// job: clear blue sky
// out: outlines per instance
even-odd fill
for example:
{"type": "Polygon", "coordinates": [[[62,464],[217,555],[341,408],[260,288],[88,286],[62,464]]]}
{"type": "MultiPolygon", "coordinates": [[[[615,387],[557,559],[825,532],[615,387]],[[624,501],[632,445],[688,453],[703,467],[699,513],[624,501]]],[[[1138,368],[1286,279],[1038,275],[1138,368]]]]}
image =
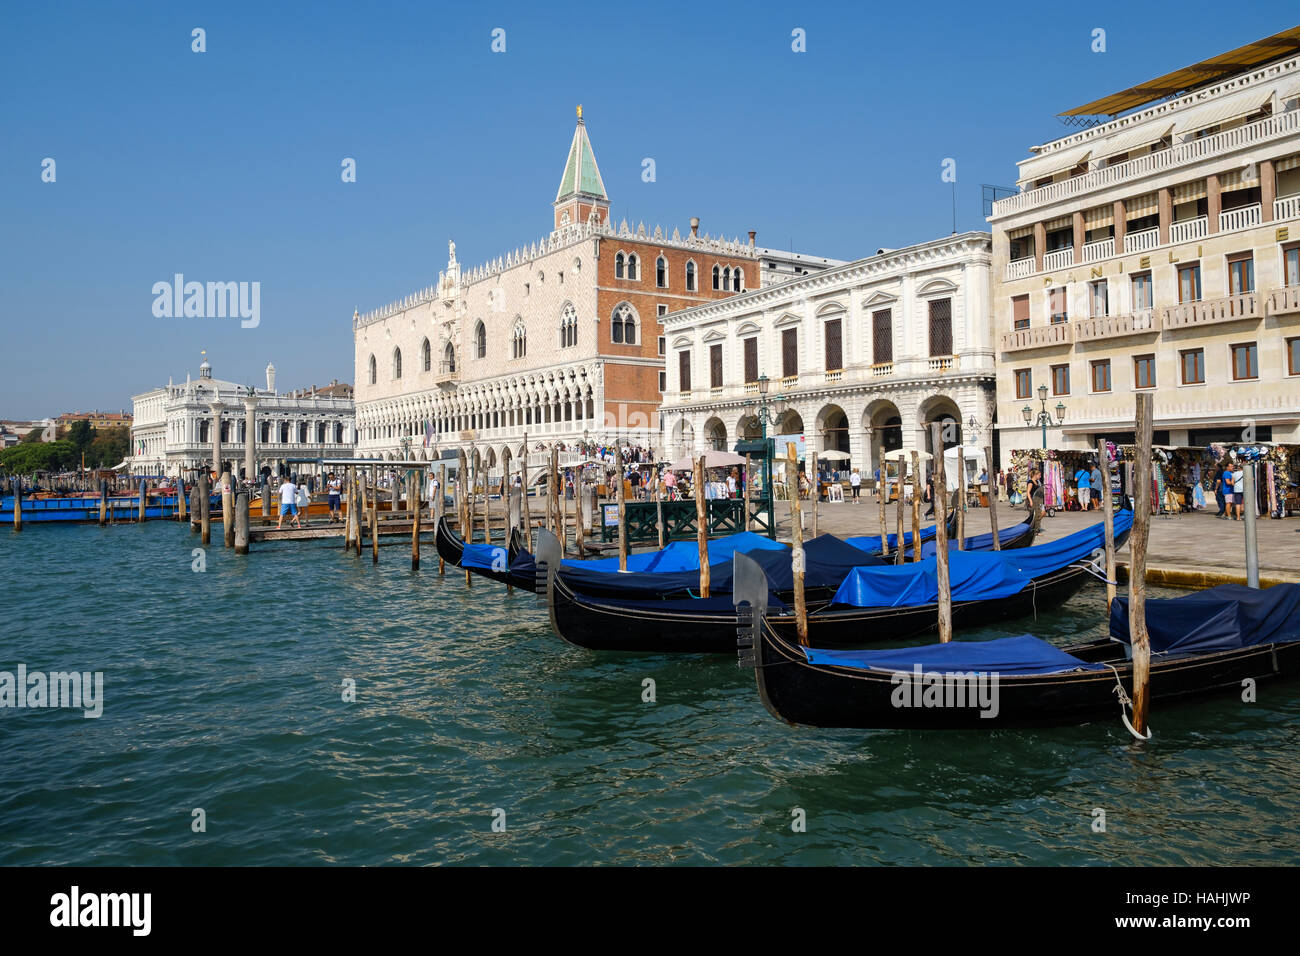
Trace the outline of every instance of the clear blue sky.
{"type": "Polygon", "coordinates": [[[28,418],[94,408],[129,408],[131,395],[196,370],[205,347],[218,377],[260,383],[267,361],[277,364],[279,388],[353,379],[350,318],[434,282],[454,237],[460,261],[472,266],[544,235],[580,101],[616,217],[681,227],[698,214],[706,231],[740,236],[756,228],[759,243],[846,259],[946,234],[952,229],[952,188],[939,179],[944,158],[957,160],[957,229],[983,228],[980,183],[1011,184],[1029,145],[1064,135],[1057,112],[1295,24],[1276,3],[1185,3],[1172,16],[1166,6],[1110,3],[1035,8],[1032,18],[973,4],[543,4],[7,3],[0,17],[0,418],[28,418]],[[178,272],[193,280],[261,282],[261,325],[243,330],[236,319],[155,319],[151,286],[178,272]],[[357,160],[357,183],[339,179],[343,157],[357,160]],[[194,27],[206,29],[207,53],[190,51],[194,27]],[[506,53],[491,52],[491,30],[506,30],[506,53]],[[1091,52],[1092,30],[1106,29],[1107,52],[1091,52]],[[807,53],[790,51],[795,27],[806,30],[807,53]],[[45,157],[56,160],[57,182],[40,181],[45,157]],[[656,160],[657,182],[640,179],[645,156],[656,160]]]}

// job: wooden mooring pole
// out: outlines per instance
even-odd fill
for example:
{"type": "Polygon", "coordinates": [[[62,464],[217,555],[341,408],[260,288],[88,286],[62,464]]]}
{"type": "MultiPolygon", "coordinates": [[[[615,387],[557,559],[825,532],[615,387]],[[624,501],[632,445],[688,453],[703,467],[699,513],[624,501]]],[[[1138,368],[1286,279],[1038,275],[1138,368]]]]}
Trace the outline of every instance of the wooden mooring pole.
{"type": "MultiPolygon", "coordinates": [[[[627,568],[628,548],[626,517],[625,485],[620,453],[616,476],[616,497],[618,509],[618,545],[619,569],[624,572],[627,568]]],[[[702,585],[707,587],[707,571],[702,578],[702,585]]],[[[706,591],[702,596],[708,596],[706,591]]]]}
{"type": "Polygon", "coordinates": [[[183,477],[178,474],[176,486],[177,494],[177,508],[176,517],[179,523],[186,521],[186,497],[183,477]]]}
{"type": "MultiPolygon", "coordinates": [[[[447,467],[444,463],[439,465],[439,485],[435,498],[435,525],[441,522],[445,512],[445,494],[447,486],[447,467]]],[[[445,560],[439,555],[438,566],[438,572],[440,576],[445,575],[445,560]]]]}
{"type": "Polygon", "coordinates": [[[230,470],[222,472],[221,479],[223,530],[223,538],[224,546],[228,548],[234,548],[234,506],[233,485],[230,470]]]}
{"type": "Polygon", "coordinates": [[[794,592],[797,639],[801,646],[809,646],[805,589],[805,558],[803,546],[802,510],[799,495],[799,475],[797,465],[797,445],[791,441],[787,446],[787,486],[790,502],[792,533],[792,551],[791,555],[794,592]]]}
{"type": "Polygon", "coordinates": [[[378,473],[377,468],[373,476],[375,480],[374,488],[369,500],[370,510],[370,525],[372,564],[377,564],[379,557],[378,530],[378,506],[379,490],[377,477],[378,473]]]}
{"type": "Polygon", "coordinates": [[[528,455],[527,434],[525,438],[520,457],[521,491],[522,499],[521,503],[526,547],[531,551],[533,547],[531,518],[529,504],[528,455]]]}
{"type": "Polygon", "coordinates": [[[932,436],[932,447],[938,450],[934,457],[935,469],[935,493],[934,497],[935,511],[938,606],[938,631],[941,644],[952,640],[952,613],[947,532],[946,524],[948,500],[942,438],[942,425],[934,422],[931,426],[932,436]]]}
{"type": "Polygon", "coordinates": [[[694,463],[693,474],[693,482],[696,500],[697,524],[697,541],[699,569],[700,598],[710,597],[711,590],[711,571],[708,558],[708,507],[705,484],[705,456],[701,454],[694,463]]]}
{"type": "Polygon", "coordinates": [[[421,496],[416,487],[423,483],[423,472],[412,472],[408,482],[408,496],[412,505],[412,551],[411,558],[412,570],[418,570],[420,566],[420,534],[422,509],[421,504],[421,496]]]}
{"type": "Polygon", "coordinates": [[[234,549],[235,555],[247,555],[249,551],[250,492],[244,490],[237,492],[234,505],[235,509],[234,549]]]}
{"type": "Polygon", "coordinates": [[[882,454],[880,469],[881,477],[877,483],[876,492],[878,500],[881,547],[880,551],[882,558],[889,555],[887,521],[887,501],[889,484],[888,475],[888,459],[882,454]]]}
{"type": "MultiPolygon", "coordinates": [[[[751,454],[747,453],[745,457],[744,488],[744,508],[745,518],[743,527],[746,532],[752,532],[752,508],[751,469],[752,465],[751,454]]],[[[663,545],[661,540],[660,546],[662,550],[663,545]]]]}
{"type": "Polygon", "coordinates": [[[211,542],[211,518],[210,514],[211,498],[209,484],[209,476],[205,466],[199,478],[198,488],[200,516],[201,544],[207,547],[211,542]]]}
{"type": "Polygon", "coordinates": [[[1116,553],[1115,549],[1113,504],[1110,477],[1108,448],[1105,439],[1099,439],[1097,447],[1098,457],[1098,466],[1101,476],[1101,502],[1103,511],[1105,542],[1106,607],[1109,612],[1116,595],[1116,553]]]}
{"type": "Polygon", "coordinates": [[[904,541],[904,528],[905,492],[904,461],[900,456],[899,465],[898,494],[896,512],[896,534],[894,558],[896,565],[903,565],[905,556],[904,541]]]}
{"type": "Polygon", "coordinates": [[[814,450],[811,457],[812,477],[811,487],[812,491],[812,533],[815,539],[819,533],[819,521],[820,477],[817,454],[814,450]]]}
{"type": "Polygon", "coordinates": [[[964,445],[958,445],[957,463],[958,467],[957,485],[957,525],[956,529],[958,550],[964,550],[965,546],[966,479],[964,445]]]}
{"type": "Polygon", "coordinates": [[[13,528],[15,532],[21,532],[22,528],[22,484],[20,478],[15,478],[11,483],[13,490],[14,505],[13,520],[13,528]]]}
{"type": "MultiPolygon", "coordinates": [[[[996,483],[994,479],[994,472],[991,445],[985,445],[984,450],[986,465],[985,472],[988,478],[988,490],[989,514],[993,540],[993,550],[1000,551],[1000,543],[996,504],[997,492],[996,483]]],[[[1112,580],[1114,575],[1108,575],[1112,580]]]]}
{"type": "Polygon", "coordinates": [[[1132,681],[1133,727],[1139,736],[1148,735],[1147,726],[1149,699],[1150,645],[1145,618],[1145,570],[1151,511],[1153,396],[1150,392],[1139,392],[1136,397],[1136,416],[1134,480],[1134,520],[1130,539],[1129,584],[1129,624],[1133,671],[1132,681]]]}
{"type": "Polygon", "coordinates": [[[141,478],[138,482],[137,487],[137,523],[144,523],[146,515],[146,501],[147,497],[148,483],[145,479],[141,478]]]}
{"type": "Polygon", "coordinates": [[[913,563],[921,560],[922,551],[920,534],[921,516],[921,493],[922,485],[920,477],[919,452],[914,448],[911,452],[912,482],[912,517],[911,528],[912,532],[911,549],[913,563]]]}
{"type": "Polygon", "coordinates": [[[107,522],[108,483],[106,479],[101,479],[100,486],[100,496],[98,522],[99,526],[104,526],[107,522]]]}

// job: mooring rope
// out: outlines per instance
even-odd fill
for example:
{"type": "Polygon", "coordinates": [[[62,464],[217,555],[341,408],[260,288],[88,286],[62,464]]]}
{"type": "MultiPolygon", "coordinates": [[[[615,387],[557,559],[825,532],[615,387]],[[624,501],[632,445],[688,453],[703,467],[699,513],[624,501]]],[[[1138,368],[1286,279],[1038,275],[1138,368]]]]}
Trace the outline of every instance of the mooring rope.
{"type": "Polygon", "coordinates": [[[1142,741],[1151,740],[1152,732],[1149,726],[1145,736],[1139,733],[1133,726],[1128,717],[1128,712],[1132,706],[1132,702],[1127,693],[1120,677],[1118,669],[1112,664],[1103,662],[1110,668],[1114,674],[1117,682],[1114,692],[1118,697],[1121,710],[1121,719],[1124,725],[1135,739],[1142,741]]]}

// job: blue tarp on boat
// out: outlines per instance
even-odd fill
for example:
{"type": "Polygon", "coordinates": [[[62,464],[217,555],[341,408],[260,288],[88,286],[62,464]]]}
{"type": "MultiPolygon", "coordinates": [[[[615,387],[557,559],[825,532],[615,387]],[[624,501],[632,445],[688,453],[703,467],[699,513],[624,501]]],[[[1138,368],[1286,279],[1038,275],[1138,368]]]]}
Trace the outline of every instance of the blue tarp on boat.
{"type": "MultiPolygon", "coordinates": [[[[949,551],[950,587],[953,601],[985,600],[1010,596],[1020,591],[1034,579],[1089,558],[1094,551],[1104,547],[1104,523],[1100,523],[1049,543],[1005,552],[949,551]]],[[[919,562],[893,566],[855,568],[847,576],[832,599],[832,604],[866,607],[894,607],[932,604],[938,600],[937,558],[929,555],[919,562]]],[[[1116,537],[1130,531],[1133,513],[1122,510],[1113,516],[1116,537]]]]}
{"type": "Polygon", "coordinates": [[[961,673],[980,672],[1004,675],[1028,675],[1060,673],[1078,670],[1102,670],[1106,665],[1087,663],[1036,637],[1023,635],[982,642],[955,642],[885,650],[830,650],[803,648],[809,663],[912,674],[916,666],[929,673],[961,673]]]}
{"type": "MultiPolygon", "coordinates": [[[[1262,590],[1235,584],[1226,584],[1177,598],[1146,600],[1146,620],[1152,653],[1209,653],[1272,643],[1300,642],[1300,584],[1281,584],[1262,590]]],[[[1111,607],[1110,632],[1112,639],[1129,644],[1128,598],[1117,596],[1111,607]]]]}
{"type": "Polygon", "coordinates": [[[461,567],[476,568],[501,572],[505,572],[509,565],[508,551],[504,546],[481,544],[466,544],[463,549],[460,562],[461,567]]]}
{"type": "MultiPolygon", "coordinates": [[[[848,543],[870,553],[880,554],[880,535],[857,535],[843,539],[848,543]]],[[[921,529],[920,538],[923,543],[934,539],[936,532],[936,525],[931,525],[921,529]]],[[[888,545],[891,552],[896,549],[897,534],[887,534],[888,545]]],[[[913,536],[909,530],[903,534],[904,548],[910,548],[913,536]]]]}
{"type": "MultiPolygon", "coordinates": [[[[698,542],[693,541],[677,541],[669,544],[663,550],[647,553],[628,555],[626,572],[665,572],[699,570],[698,542]]],[[[746,531],[706,542],[709,566],[731,559],[735,552],[745,553],[757,550],[788,550],[787,546],[762,535],[746,531]]],[[[564,567],[576,567],[594,572],[619,573],[619,560],[615,557],[588,560],[566,559],[561,562],[564,567]]]]}

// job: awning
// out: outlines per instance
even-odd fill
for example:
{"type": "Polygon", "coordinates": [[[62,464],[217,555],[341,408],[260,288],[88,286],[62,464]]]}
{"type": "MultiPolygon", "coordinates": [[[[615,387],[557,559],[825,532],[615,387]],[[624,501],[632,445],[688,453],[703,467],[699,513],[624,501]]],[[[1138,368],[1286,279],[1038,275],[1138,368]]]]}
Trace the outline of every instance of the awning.
{"type": "Polygon", "coordinates": [[[1033,224],[1020,227],[1008,231],[1006,236],[1010,239],[1020,239],[1032,235],[1033,231],[1033,224]]]}
{"type": "Polygon", "coordinates": [[[1087,230],[1103,228],[1114,224],[1114,210],[1113,203],[1089,209],[1084,211],[1084,223],[1087,230]]]}
{"type": "Polygon", "coordinates": [[[1022,178],[1036,180],[1064,171],[1071,170],[1088,160],[1093,150],[1092,145],[1083,145],[1041,155],[1022,164],[1022,178]]]}
{"type": "Polygon", "coordinates": [[[1046,222],[1044,224],[1044,228],[1046,232],[1051,232],[1072,226],[1072,218],[1069,214],[1046,222]]]}
{"type": "Polygon", "coordinates": [[[1247,169],[1233,169],[1218,175],[1220,191],[1225,192],[1258,187],[1260,182],[1258,166],[1252,163],[1247,169]]]}
{"type": "Polygon", "coordinates": [[[1159,200],[1158,193],[1152,192],[1125,200],[1125,210],[1127,219],[1138,219],[1157,214],[1159,200]]]}
{"type": "Polygon", "coordinates": [[[1300,154],[1295,154],[1274,161],[1274,168],[1275,172],[1283,172],[1300,167],[1300,154]]]}
{"type": "Polygon", "coordinates": [[[1202,106],[1188,108],[1183,118],[1177,119],[1174,127],[1176,135],[1185,136],[1200,130],[1255,113],[1265,104],[1271,102],[1272,93],[1265,95],[1256,89],[1249,93],[1229,98],[1219,102],[1211,101],[1202,106]]]}
{"type": "Polygon", "coordinates": [[[1094,143],[1093,152],[1099,157],[1108,157],[1158,142],[1170,134],[1174,127],[1174,123],[1166,118],[1162,123],[1147,123],[1137,127],[1120,131],[1104,140],[1094,143]]]}
{"type": "Polygon", "coordinates": [[[1176,205],[1201,199],[1207,197],[1207,186],[1204,178],[1175,186],[1172,191],[1172,201],[1176,205]]]}

